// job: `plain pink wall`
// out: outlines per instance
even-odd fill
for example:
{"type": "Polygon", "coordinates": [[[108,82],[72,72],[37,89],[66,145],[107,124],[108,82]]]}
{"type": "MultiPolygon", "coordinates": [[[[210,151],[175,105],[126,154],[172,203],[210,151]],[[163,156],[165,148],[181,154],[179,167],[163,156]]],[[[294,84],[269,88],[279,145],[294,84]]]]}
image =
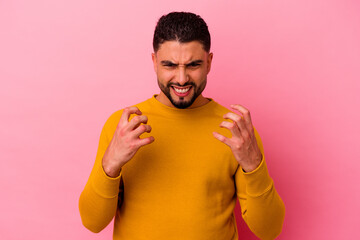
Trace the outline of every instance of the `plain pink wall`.
{"type": "MultiPolygon", "coordinates": [[[[198,13],[207,21],[212,37],[213,64],[205,94],[226,106],[238,102],[251,110],[254,123],[262,138],[270,173],[286,206],[286,216],[283,231],[279,239],[360,239],[359,146],[360,96],[360,4],[356,1],[303,0],[293,1],[159,1],[31,0],[2,0],[0,4],[0,158],[0,203],[0,239],[111,239],[112,225],[98,235],[91,233],[82,226],[78,210],[78,198],[86,182],[94,161],[100,131],[107,117],[116,110],[142,101],[159,92],[151,64],[152,36],[157,19],[163,14],[176,10],[192,11],[198,13]]],[[[239,220],[240,232],[245,232],[240,239],[256,239],[239,220]]]]}

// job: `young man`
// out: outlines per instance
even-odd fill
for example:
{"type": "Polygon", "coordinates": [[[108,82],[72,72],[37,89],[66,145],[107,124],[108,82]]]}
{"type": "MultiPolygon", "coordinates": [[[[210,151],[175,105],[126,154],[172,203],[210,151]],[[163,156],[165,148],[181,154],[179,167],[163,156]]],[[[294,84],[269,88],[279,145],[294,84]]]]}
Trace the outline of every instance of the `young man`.
{"type": "Polygon", "coordinates": [[[240,203],[243,217],[252,231],[262,239],[273,239],[281,232],[284,215],[284,206],[267,171],[261,139],[252,125],[249,110],[237,104],[231,106],[237,113],[230,112],[213,100],[202,96],[210,69],[213,55],[210,51],[210,35],[206,24],[201,17],[191,13],[173,12],[160,18],[155,29],[153,44],[154,50],[152,58],[160,89],[160,93],[143,102],[116,112],[107,120],[101,133],[95,164],[88,181],[80,197],[79,208],[83,223],[91,231],[98,232],[105,228],[115,215],[113,239],[129,240],[152,239],[157,240],[166,239],[197,240],[222,239],[226,240],[239,239],[233,211],[238,197],[240,203]]]}

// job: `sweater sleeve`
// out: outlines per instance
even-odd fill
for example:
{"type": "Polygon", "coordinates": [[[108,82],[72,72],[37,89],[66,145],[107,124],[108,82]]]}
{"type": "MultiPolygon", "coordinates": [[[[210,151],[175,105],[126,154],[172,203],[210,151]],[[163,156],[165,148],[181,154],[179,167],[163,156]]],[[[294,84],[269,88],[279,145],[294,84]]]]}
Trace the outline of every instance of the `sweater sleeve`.
{"type": "Polygon", "coordinates": [[[255,129],[254,130],[258,145],[263,156],[261,163],[254,171],[247,173],[243,172],[241,167],[239,167],[235,175],[236,188],[243,218],[252,232],[261,239],[267,240],[270,239],[274,239],[281,233],[285,212],[285,207],[283,202],[275,189],[273,181],[269,175],[266,165],[262,143],[259,135],[255,129]]]}
{"type": "Polygon", "coordinates": [[[112,137],[107,133],[114,132],[113,129],[108,127],[109,119],[104,126],[100,136],[99,144],[95,162],[89,178],[80,196],[79,203],[79,209],[83,225],[92,232],[99,232],[105,228],[111,221],[115,215],[118,204],[121,204],[122,199],[117,197],[121,195],[121,185],[120,187],[121,171],[119,177],[113,178],[107,176],[102,167],[102,159],[112,137]]]}

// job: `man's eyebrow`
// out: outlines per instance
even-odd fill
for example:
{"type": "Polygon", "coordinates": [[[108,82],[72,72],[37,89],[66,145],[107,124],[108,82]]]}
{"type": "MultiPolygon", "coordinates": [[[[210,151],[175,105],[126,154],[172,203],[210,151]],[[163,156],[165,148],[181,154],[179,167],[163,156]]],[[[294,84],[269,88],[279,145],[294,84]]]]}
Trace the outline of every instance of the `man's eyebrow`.
{"type": "Polygon", "coordinates": [[[161,64],[164,65],[179,65],[177,64],[176,64],[168,60],[165,60],[161,61],[161,64]]]}
{"type": "MultiPolygon", "coordinates": [[[[164,65],[172,65],[176,66],[180,64],[178,64],[174,63],[168,60],[165,60],[161,61],[161,64],[164,65]]],[[[195,64],[199,64],[203,63],[203,60],[196,60],[192,61],[189,63],[185,65],[188,66],[195,64]]]]}
{"type": "Polygon", "coordinates": [[[199,64],[203,63],[203,60],[195,60],[187,64],[186,65],[186,66],[190,66],[194,64],[199,64]]]}

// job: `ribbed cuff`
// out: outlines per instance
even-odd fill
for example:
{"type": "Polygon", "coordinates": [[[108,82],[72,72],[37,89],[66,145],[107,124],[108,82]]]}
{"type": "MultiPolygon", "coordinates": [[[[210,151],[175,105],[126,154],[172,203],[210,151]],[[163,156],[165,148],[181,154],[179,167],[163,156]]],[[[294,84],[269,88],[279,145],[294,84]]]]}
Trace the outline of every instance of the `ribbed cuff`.
{"type": "Polygon", "coordinates": [[[260,196],[270,190],[273,184],[273,182],[268,172],[264,156],[263,154],[263,158],[261,162],[257,168],[251,172],[245,173],[243,172],[246,182],[246,190],[248,195],[253,197],[257,197],[260,196]]]}
{"type": "Polygon", "coordinates": [[[113,198],[117,196],[119,192],[119,187],[121,176],[121,170],[119,176],[115,178],[112,178],[106,175],[105,171],[103,169],[101,164],[99,164],[94,172],[95,176],[94,176],[92,184],[94,189],[96,193],[105,198],[113,198]]]}

